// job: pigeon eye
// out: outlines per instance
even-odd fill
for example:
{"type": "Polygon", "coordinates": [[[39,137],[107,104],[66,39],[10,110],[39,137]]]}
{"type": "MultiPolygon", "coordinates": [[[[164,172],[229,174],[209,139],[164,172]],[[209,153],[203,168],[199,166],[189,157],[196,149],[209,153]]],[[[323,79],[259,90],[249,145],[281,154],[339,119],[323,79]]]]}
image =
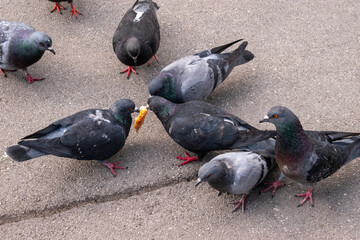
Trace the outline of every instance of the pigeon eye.
{"type": "Polygon", "coordinates": [[[276,114],[272,116],[274,117],[273,118],[277,119],[278,118],[280,117],[276,114]]]}
{"type": "Polygon", "coordinates": [[[42,42],[40,42],[40,45],[43,47],[46,45],[42,42]]]}
{"type": "Polygon", "coordinates": [[[161,89],[158,89],[157,92],[160,93],[161,89]]]}

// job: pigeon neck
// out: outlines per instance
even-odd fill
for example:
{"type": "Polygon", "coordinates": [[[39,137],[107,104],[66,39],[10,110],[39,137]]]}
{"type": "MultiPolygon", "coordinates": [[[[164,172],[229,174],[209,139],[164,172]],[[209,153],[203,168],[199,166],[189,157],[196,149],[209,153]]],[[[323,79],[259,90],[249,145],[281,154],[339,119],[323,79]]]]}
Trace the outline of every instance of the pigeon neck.
{"type": "Polygon", "coordinates": [[[299,121],[294,121],[296,122],[291,122],[277,128],[277,132],[276,149],[277,155],[280,154],[280,155],[289,157],[296,156],[300,157],[308,152],[311,147],[310,142],[301,125],[299,121]]]}
{"type": "Polygon", "coordinates": [[[164,82],[164,91],[166,91],[165,94],[165,98],[173,102],[181,102],[182,99],[178,99],[176,89],[176,79],[175,75],[169,72],[168,72],[164,74],[164,77],[168,80],[164,82]]]}
{"type": "Polygon", "coordinates": [[[131,115],[114,114],[114,118],[123,125],[124,125],[125,129],[126,129],[126,133],[128,134],[130,130],[132,118],[131,119],[131,115]]]}

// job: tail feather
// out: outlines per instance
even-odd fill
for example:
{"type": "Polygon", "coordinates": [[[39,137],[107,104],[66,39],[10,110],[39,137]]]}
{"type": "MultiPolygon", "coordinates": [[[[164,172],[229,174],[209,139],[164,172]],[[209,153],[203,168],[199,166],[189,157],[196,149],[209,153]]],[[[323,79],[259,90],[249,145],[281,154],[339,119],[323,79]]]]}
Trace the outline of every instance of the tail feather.
{"type": "Polygon", "coordinates": [[[21,162],[35,158],[45,155],[47,155],[38,151],[24,146],[18,145],[13,145],[15,146],[8,147],[6,151],[7,155],[11,157],[12,159],[16,161],[21,162]]]}
{"type": "Polygon", "coordinates": [[[346,164],[352,161],[352,160],[360,157],[360,139],[357,140],[350,145],[349,144],[350,152],[347,162],[344,164],[346,164]]]}
{"type": "Polygon", "coordinates": [[[276,131],[263,131],[257,130],[259,131],[239,131],[239,137],[237,141],[229,148],[232,149],[249,149],[249,146],[256,144],[264,140],[266,140],[270,138],[274,138],[276,135],[276,131]]]}
{"type": "Polygon", "coordinates": [[[220,46],[216,47],[212,49],[211,48],[211,53],[214,54],[218,54],[220,53],[229,47],[238,42],[243,40],[244,39],[240,39],[238,40],[237,40],[233,42],[220,46]]]}
{"type": "Polygon", "coordinates": [[[240,46],[229,55],[226,59],[229,63],[231,69],[232,68],[238,65],[244,64],[252,60],[254,57],[253,53],[244,49],[247,47],[248,43],[247,41],[244,41],[240,46]]]}

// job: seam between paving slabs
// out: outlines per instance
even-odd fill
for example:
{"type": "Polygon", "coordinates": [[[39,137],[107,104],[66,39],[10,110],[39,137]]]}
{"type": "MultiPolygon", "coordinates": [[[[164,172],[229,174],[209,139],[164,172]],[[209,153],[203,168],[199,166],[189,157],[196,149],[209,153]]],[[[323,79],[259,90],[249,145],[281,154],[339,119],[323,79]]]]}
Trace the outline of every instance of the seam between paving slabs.
{"type": "Polygon", "coordinates": [[[181,177],[176,179],[166,179],[159,182],[155,184],[149,185],[144,186],[136,188],[130,188],[123,191],[108,195],[88,197],[82,200],[69,202],[59,205],[54,206],[39,210],[29,210],[24,212],[20,214],[6,214],[0,216],[0,226],[13,223],[35,218],[47,217],[56,214],[76,208],[84,206],[88,204],[96,204],[126,199],[131,197],[140,195],[158,190],[165,187],[172,186],[188,181],[188,182],[194,180],[197,176],[197,172],[195,172],[189,176],[185,177],[181,177]]]}

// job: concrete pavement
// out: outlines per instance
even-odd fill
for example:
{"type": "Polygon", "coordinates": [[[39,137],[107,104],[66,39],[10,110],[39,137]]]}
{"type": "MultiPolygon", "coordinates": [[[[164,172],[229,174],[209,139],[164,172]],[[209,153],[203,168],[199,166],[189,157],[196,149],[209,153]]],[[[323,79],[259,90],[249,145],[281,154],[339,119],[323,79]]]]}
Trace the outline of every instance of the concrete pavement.
{"type": "MultiPolygon", "coordinates": [[[[45,81],[27,84],[21,71],[8,74],[8,78],[0,77],[0,131],[3,136],[0,140],[1,149],[14,144],[22,137],[60,118],[87,108],[110,106],[117,98],[131,98],[139,106],[145,104],[148,98],[147,85],[165,66],[178,58],[244,37],[249,43],[248,47],[255,55],[255,59],[248,64],[235,68],[226,81],[207,99],[261,129],[273,129],[272,125],[258,123],[270,107],[279,104],[285,105],[296,113],[306,129],[322,130],[359,131],[360,49],[360,3],[354,0],[345,2],[325,0],[316,1],[302,0],[294,2],[284,1],[217,1],[213,0],[183,1],[157,0],[160,7],[158,13],[161,29],[161,44],[157,55],[161,62],[137,68],[139,75],[134,75],[128,80],[118,73],[126,67],[118,61],[112,49],[112,36],[121,18],[134,1],[115,1],[74,0],[75,7],[84,14],[77,19],[69,19],[69,8],[61,15],[49,12],[53,6],[49,1],[0,0],[0,19],[27,23],[40,31],[46,32],[52,37],[56,56],[46,52],[42,59],[27,70],[35,77],[45,77],[45,81]]],[[[357,239],[359,235],[360,204],[358,200],[360,196],[360,163],[357,159],[329,178],[317,184],[314,189],[314,209],[307,205],[296,209],[299,200],[292,195],[304,192],[304,188],[290,181],[271,198],[269,194],[257,195],[259,188],[251,194],[247,202],[245,215],[239,211],[231,214],[232,206],[229,202],[240,197],[226,194],[218,197],[216,192],[205,184],[194,189],[194,180],[201,162],[179,167],[175,157],[184,151],[170,139],[154,114],[149,113],[139,134],[131,132],[125,146],[114,158],[130,168],[113,177],[109,170],[94,161],[80,161],[47,156],[21,163],[14,162],[4,154],[0,154],[0,235],[5,239],[189,239],[243,239],[277,238],[282,239],[357,239]]],[[[273,172],[268,179],[274,180],[278,172],[273,172]]],[[[213,152],[204,161],[211,159],[213,152]]]]}

